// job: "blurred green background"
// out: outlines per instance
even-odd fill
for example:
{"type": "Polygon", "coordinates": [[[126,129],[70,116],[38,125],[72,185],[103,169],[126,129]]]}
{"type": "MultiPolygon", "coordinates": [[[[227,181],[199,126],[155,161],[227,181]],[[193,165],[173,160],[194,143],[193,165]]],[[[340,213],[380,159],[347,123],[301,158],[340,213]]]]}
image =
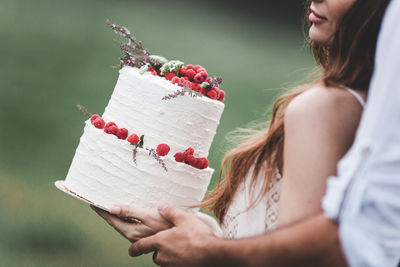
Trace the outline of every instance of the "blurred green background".
{"type": "MultiPolygon", "coordinates": [[[[227,92],[226,107],[210,153],[211,166],[217,169],[222,155],[230,146],[225,140],[226,134],[238,127],[244,127],[254,120],[267,120],[266,114],[273,100],[287,88],[291,88],[302,80],[313,67],[313,61],[304,45],[301,33],[301,2],[281,2],[280,9],[271,8],[279,1],[247,1],[141,1],[49,0],[0,0],[0,7],[0,85],[0,266],[153,266],[150,255],[132,259],[127,254],[129,243],[121,237],[84,204],[58,191],[53,185],[53,181],[64,179],[79,141],[85,118],[74,106],[79,102],[95,113],[103,113],[119,73],[110,67],[117,64],[120,53],[118,46],[111,41],[116,37],[104,22],[108,18],[114,23],[128,26],[152,53],[206,67],[210,74],[223,76],[224,80],[222,88],[227,92]],[[294,12],[278,15],[286,8],[294,12]]],[[[214,186],[217,176],[210,187],[214,186]]]]}

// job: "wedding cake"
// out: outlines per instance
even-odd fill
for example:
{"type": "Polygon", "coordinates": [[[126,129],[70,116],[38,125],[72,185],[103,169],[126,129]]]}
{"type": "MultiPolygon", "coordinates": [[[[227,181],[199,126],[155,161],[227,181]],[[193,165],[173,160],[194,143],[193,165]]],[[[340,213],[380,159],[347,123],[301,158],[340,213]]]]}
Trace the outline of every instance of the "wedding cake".
{"type": "Polygon", "coordinates": [[[205,194],[214,170],[209,167],[207,156],[224,108],[225,92],[219,89],[221,77],[208,77],[207,71],[201,66],[186,65],[176,60],[169,61],[162,57],[150,55],[126,28],[107,22],[116,32],[129,40],[128,44],[120,44],[125,56],[121,58],[119,77],[112,95],[102,116],[90,114],[85,108],[81,108],[90,118],[85,123],[84,131],[67,175],[66,180],[57,184],[65,191],[88,202],[107,209],[116,204],[134,203],[143,207],[154,208],[162,201],[181,207],[188,207],[200,203],[205,194]]]}

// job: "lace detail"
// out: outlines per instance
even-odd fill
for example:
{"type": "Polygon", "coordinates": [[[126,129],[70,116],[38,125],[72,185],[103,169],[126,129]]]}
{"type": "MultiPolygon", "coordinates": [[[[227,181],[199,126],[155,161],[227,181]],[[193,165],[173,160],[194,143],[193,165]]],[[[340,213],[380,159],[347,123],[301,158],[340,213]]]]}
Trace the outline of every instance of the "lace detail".
{"type": "MultiPolygon", "coordinates": [[[[237,191],[221,226],[224,237],[230,239],[248,237],[261,234],[276,229],[279,206],[281,180],[281,176],[278,172],[273,178],[270,183],[268,193],[254,205],[249,210],[249,207],[253,200],[250,195],[250,182],[253,172],[253,168],[249,173],[244,183],[240,185],[238,191],[237,191]]],[[[262,179],[258,179],[258,183],[255,185],[253,193],[256,197],[263,188],[263,177],[259,176],[262,179]]],[[[261,171],[259,175],[266,176],[261,171]]]]}

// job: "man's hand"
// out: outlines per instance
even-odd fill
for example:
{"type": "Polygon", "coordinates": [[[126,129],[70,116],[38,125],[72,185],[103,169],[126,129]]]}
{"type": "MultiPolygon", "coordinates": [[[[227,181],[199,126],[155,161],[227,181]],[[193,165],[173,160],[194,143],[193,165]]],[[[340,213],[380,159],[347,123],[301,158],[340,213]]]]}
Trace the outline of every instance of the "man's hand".
{"type": "Polygon", "coordinates": [[[120,205],[114,207],[110,209],[110,213],[98,208],[91,206],[94,211],[104,219],[116,230],[123,236],[130,241],[134,242],[140,239],[154,234],[160,231],[165,230],[173,226],[166,220],[155,210],[154,211],[138,207],[131,205],[120,205]],[[139,221],[141,222],[134,222],[139,221]]]}
{"type": "Polygon", "coordinates": [[[159,207],[159,212],[163,218],[175,226],[168,230],[162,231],[155,235],[141,239],[134,243],[129,249],[129,254],[133,257],[139,256],[143,254],[155,251],[153,259],[156,264],[164,266],[204,266],[207,264],[206,259],[209,244],[217,239],[211,228],[196,216],[185,212],[176,207],[164,204],[159,207]]]}

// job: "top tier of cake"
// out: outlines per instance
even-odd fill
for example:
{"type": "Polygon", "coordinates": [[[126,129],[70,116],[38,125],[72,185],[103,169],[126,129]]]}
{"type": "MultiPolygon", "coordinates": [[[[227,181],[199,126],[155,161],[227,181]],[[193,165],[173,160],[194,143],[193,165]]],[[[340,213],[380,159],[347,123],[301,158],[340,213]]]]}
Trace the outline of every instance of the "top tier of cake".
{"type": "Polygon", "coordinates": [[[143,74],[136,68],[125,66],[120,71],[120,75],[111,98],[102,117],[107,121],[112,121],[121,127],[127,128],[129,132],[144,136],[145,146],[154,148],[161,143],[165,143],[170,146],[172,155],[178,152],[182,152],[189,147],[193,148],[198,156],[207,157],[214,136],[225,105],[222,102],[205,97],[194,97],[186,95],[166,100],[161,100],[165,96],[183,88],[173,84],[163,77],[154,76],[147,72],[143,74]]]}

